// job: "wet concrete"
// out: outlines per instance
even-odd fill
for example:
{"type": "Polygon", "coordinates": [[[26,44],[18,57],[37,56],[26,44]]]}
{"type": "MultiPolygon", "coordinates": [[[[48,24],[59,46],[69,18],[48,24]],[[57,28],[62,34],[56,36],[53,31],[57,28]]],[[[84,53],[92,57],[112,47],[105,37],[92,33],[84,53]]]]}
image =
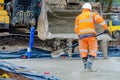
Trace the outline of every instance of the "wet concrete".
{"type": "Polygon", "coordinates": [[[84,72],[82,62],[80,59],[67,60],[66,58],[66,60],[62,59],[39,59],[41,58],[37,59],[14,59],[0,60],[1,61],[6,61],[14,64],[18,66],[23,66],[29,68],[34,71],[38,73],[40,73],[49,72],[49,73],[57,76],[61,78],[61,80],[120,80],[120,67],[119,69],[120,63],[120,58],[110,57],[112,58],[105,59],[101,58],[97,58],[94,62],[93,68],[98,70],[96,71],[98,72],[84,72]]]}

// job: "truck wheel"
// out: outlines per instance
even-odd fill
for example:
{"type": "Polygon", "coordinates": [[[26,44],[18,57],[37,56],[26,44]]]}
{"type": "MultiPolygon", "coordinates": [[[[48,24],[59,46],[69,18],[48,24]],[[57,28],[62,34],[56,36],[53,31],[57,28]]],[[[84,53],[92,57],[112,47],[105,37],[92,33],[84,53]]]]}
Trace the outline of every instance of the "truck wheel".
{"type": "Polygon", "coordinates": [[[112,36],[114,36],[112,37],[116,39],[120,38],[120,31],[118,30],[116,31],[114,31],[112,36]]]}

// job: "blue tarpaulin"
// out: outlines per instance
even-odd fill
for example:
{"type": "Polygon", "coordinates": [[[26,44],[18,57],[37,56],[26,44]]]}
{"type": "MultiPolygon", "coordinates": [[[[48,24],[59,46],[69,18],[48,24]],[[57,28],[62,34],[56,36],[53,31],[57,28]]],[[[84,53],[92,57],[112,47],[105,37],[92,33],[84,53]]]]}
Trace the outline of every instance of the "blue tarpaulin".
{"type": "MultiPolygon", "coordinates": [[[[33,80],[62,80],[58,77],[50,74],[42,74],[34,73],[29,71],[29,72],[26,70],[31,70],[29,68],[17,66],[11,63],[6,62],[4,61],[5,62],[0,62],[0,69],[1,69],[8,72],[12,72],[12,73],[20,75],[33,80]],[[19,69],[22,69],[22,71],[19,71],[19,69]]],[[[1,78],[0,80],[2,80],[1,78]]]]}
{"type": "MultiPolygon", "coordinates": [[[[48,75],[44,74],[40,74],[31,72],[27,72],[23,71],[25,72],[20,72],[16,70],[22,68],[24,70],[29,70],[28,68],[24,67],[16,66],[13,64],[6,62],[0,62],[0,69],[10,72],[12,72],[16,74],[21,74],[19,75],[24,76],[31,79],[36,80],[61,80],[56,76],[52,75],[48,74],[50,75],[46,74],[48,75]]],[[[22,55],[26,55],[25,54],[27,51],[27,49],[23,49],[18,51],[12,52],[0,52],[0,59],[10,59],[17,58],[15,59],[20,58],[21,58],[22,55]]],[[[50,54],[51,53],[50,51],[46,51],[38,48],[32,48],[32,54],[31,58],[52,58],[50,54]]],[[[111,57],[120,57],[120,49],[115,47],[109,47],[108,50],[108,56],[111,57]]],[[[102,52],[98,52],[100,53],[97,53],[98,58],[99,57],[103,57],[103,53],[102,52]]],[[[72,57],[75,58],[77,58],[81,56],[78,54],[73,54],[72,57]]],[[[68,56],[67,52],[66,54],[63,55],[68,56]]]]}
{"type": "MultiPolygon", "coordinates": [[[[18,51],[12,52],[0,52],[0,59],[10,59],[17,58],[21,58],[22,55],[26,55],[25,54],[27,51],[27,49],[23,49],[18,51]]],[[[32,48],[32,54],[31,58],[52,58],[50,53],[52,52],[44,50],[37,48],[32,48]]],[[[116,47],[109,47],[108,50],[108,56],[111,57],[120,57],[120,49],[116,47]]],[[[99,57],[103,57],[103,53],[102,52],[98,52],[97,55],[99,57]]],[[[71,56],[75,58],[76,57],[80,57],[80,55],[78,54],[74,54],[71,56]]],[[[68,56],[67,52],[66,54],[63,55],[68,56]]]]}
{"type": "MultiPolygon", "coordinates": [[[[12,52],[0,52],[0,59],[8,59],[17,58],[21,58],[21,56],[25,55],[27,51],[27,49],[23,49],[18,51],[12,52]]],[[[43,50],[38,48],[32,48],[31,52],[32,54],[31,58],[51,58],[50,51],[43,50]]]]}

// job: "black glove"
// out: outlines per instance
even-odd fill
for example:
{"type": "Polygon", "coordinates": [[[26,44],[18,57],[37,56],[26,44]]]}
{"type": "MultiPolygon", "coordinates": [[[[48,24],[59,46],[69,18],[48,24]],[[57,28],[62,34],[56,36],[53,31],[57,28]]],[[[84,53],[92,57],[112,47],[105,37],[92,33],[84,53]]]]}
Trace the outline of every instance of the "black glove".
{"type": "Polygon", "coordinates": [[[108,29],[104,30],[104,33],[108,34],[108,36],[112,38],[112,37],[108,29]]]}
{"type": "Polygon", "coordinates": [[[108,33],[109,34],[110,33],[108,29],[107,29],[103,31],[105,32],[103,33],[108,33]]]}

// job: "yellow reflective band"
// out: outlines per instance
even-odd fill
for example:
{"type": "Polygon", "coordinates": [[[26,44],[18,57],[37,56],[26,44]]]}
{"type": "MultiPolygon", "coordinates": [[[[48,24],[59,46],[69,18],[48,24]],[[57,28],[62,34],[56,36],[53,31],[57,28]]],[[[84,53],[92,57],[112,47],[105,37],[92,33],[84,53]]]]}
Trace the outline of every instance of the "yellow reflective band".
{"type": "Polygon", "coordinates": [[[95,22],[99,17],[99,15],[96,15],[95,18],[95,22]]]}
{"type": "Polygon", "coordinates": [[[93,22],[92,15],[93,17],[93,12],[90,12],[90,22],[93,22]]]}
{"type": "Polygon", "coordinates": [[[83,52],[88,52],[88,50],[79,49],[81,50],[78,51],[83,52]]]}
{"type": "Polygon", "coordinates": [[[86,29],[82,30],[79,30],[79,32],[95,32],[95,30],[91,29],[86,29]]]}
{"type": "Polygon", "coordinates": [[[93,22],[92,16],[93,14],[93,12],[90,12],[90,18],[88,19],[79,20],[79,23],[84,22],[93,22]]]}
{"type": "Polygon", "coordinates": [[[106,25],[105,21],[104,21],[99,24],[103,26],[105,23],[106,25]]]}
{"type": "Polygon", "coordinates": [[[95,52],[96,54],[97,50],[90,50],[90,52],[95,52]]]}
{"type": "Polygon", "coordinates": [[[79,26],[75,25],[75,29],[76,28],[79,26]]]}
{"type": "Polygon", "coordinates": [[[84,20],[79,20],[79,23],[84,22],[93,22],[89,19],[82,19],[84,20]]]}

